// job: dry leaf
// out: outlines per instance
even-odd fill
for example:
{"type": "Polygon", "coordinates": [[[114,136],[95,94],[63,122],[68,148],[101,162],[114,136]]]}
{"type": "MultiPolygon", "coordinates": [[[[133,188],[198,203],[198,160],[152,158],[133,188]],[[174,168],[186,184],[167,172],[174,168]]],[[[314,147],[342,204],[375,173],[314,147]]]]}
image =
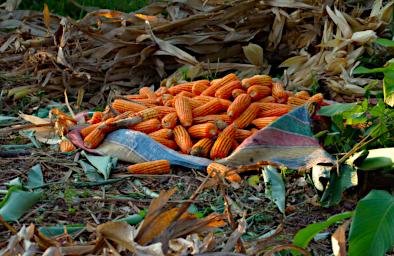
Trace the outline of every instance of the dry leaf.
{"type": "Polygon", "coordinates": [[[243,51],[246,57],[250,63],[260,67],[263,65],[263,48],[257,44],[249,43],[248,46],[241,47],[243,48],[243,51]]]}
{"type": "Polygon", "coordinates": [[[335,232],[331,237],[331,241],[332,245],[333,253],[335,256],[345,256],[347,255],[346,248],[346,231],[348,227],[351,222],[351,220],[347,220],[346,222],[339,226],[335,232]]]}

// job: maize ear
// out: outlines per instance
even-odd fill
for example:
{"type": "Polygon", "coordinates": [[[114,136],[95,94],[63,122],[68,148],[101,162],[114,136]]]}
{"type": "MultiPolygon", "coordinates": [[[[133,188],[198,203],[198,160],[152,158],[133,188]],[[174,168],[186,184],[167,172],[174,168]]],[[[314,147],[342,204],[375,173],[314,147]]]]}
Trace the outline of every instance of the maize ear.
{"type": "Polygon", "coordinates": [[[323,94],[319,93],[316,94],[310,97],[307,101],[307,102],[311,102],[322,103],[324,99],[323,94]]]}
{"type": "Polygon", "coordinates": [[[231,149],[232,142],[235,135],[235,129],[234,125],[229,125],[231,126],[226,127],[219,135],[215,142],[214,143],[210,152],[210,156],[212,160],[227,157],[231,149]]]}
{"type": "Polygon", "coordinates": [[[194,109],[193,109],[192,113],[193,117],[198,117],[208,115],[215,114],[221,111],[223,111],[224,108],[219,99],[215,99],[201,106],[194,109]]]}
{"type": "Polygon", "coordinates": [[[234,138],[239,141],[243,141],[244,140],[253,134],[252,133],[252,132],[248,130],[240,129],[236,129],[235,136],[234,138]]]}
{"type": "Polygon", "coordinates": [[[242,86],[239,80],[236,80],[229,82],[220,88],[215,92],[215,97],[223,99],[229,99],[232,95],[232,91],[236,89],[241,89],[242,87],[242,86]]]}
{"type": "Polygon", "coordinates": [[[272,96],[268,96],[266,97],[265,97],[259,100],[258,102],[263,103],[275,103],[276,101],[276,99],[272,96]]]}
{"type": "Polygon", "coordinates": [[[144,121],[130,127],[132,129],[136,131],[139,131],[148,134],[156,131],[160,129],[161,127],[161,122],[157,119],[151,119],[144,121]]]}
{"type": "Polygon", "coordinates": [[[204,138],[200,140],[195,144],[194,144],[191,150],[191,155],[203,157],[207,157],[212,147],[214,142],[209,138],[204,138]]]}
{"type": "Polygon", "coordinates": [[[267,86],[257,85],[251,85],[247,90],[247,92],[252,99],[252,100],[256,101],[268,96],[271,94],[271,88],[267,86]]]}
{"type": "Polygon", "coordinates": [[[232,96],[234,99],[239,96],[239,95],[247,93],[246,92],[246,91],[242,89],[234,89],[232,92],[232,96]]]}
{"type": "Polygon", "coordinates": [[[188,127],[192,125],[193,119],[193,115],[192,108],[189,101],[189,98],[183,96],[179,96],[179,94],[175,99],[175,109],[180,122],[184,127],[188,127]]]}
{"type": "Polygon", "coordinates": [[[287,101],[288,96],[285,90],[283,85],[280,83],[273,83],[272,86],[272,96],[279,102],[285,102],[286,99],[287,101]]]}
{"type": "Polygon", "coordinates": [[[232,118],[237,118],[242,112],[248,108],[251,103],[251,97],[247,94],[241,94],[234,100],[227,110],[227,115],[231,117],[232,118]]]}
{"type": "Polygon", "coordinates": [[[149,133],[149,136],[152,137],[159,137],[167,139],[169,139],[173,137],[173,130],[171,129],[166,128],[162,128],[162,129],[155,131],[151,133],[149,133]]]}
{"type": "Polygon", "coordinates": [[[155,160],[157,161],[153,161],[135,164],[127,167],[128,172],[132,174],[148,174],[152,175],[169,174],[170,172],[170,164],[168,160],[155,160]]]}
{"type": "Polygon", "coordinates": [[[209,87],[201,93],[201,95],[212,96],[213,96],[218,89],[230,82],[236,80],[238,80],[238,78],[235,74],[231,73],[220,79],[216,79],[212,81],[211,82],[209,87]]]}
{"type": "Polygon", "coordinates": [[[248,78],[243,79],[242,82],[242,86],[246,89],[254,85],[258,85],[270,87],[272,86],[272,79],[270,76],[266,75],[255,75],[255,76],[248,78]]]}
{"type": "Polygon", "coordinates": [[[183,126],[179,125],[178,125],[173,129],[174,137],[176,143],[179,147],[180,148],[182,153],[189,154],[193,145],[193,143],[187,131],[183,126]]]}
{"type": "Polygon", "coordinates": [[[259,129],[261,129],[267,126],[280,117],[276,116],[271,116],[269,117],[264,117],[253,120],[252,123],[254,125],[259,129]]]}
{"type": "Polygon", "coordinates": [[[154,91],[153,91],[148,87],[142,87],[141,89],[140,87],[139,94],[146,97],[147,97],[147,98],[155,101],[156,103],[157,96],[154,91]]]}
{"type": "Polygon", "coordinates": [[[232,121],[230,117],[228,115],[224,114],[219,114],[221,115],[208,115],[197,117],[194,118],[193,121],[195,124],[199,124],[209,122],[213,122],[218,120],[223,121],[227,124],[230,124],[232,121]]]}
{"type": "Polygon", "coordinates": [[[188,134],[189,133],[191,137],[198,138],[211,138],[217,135],[218,129],[215,124],[211,123],[206,123],[204,124],[199,124],[191,126],[188,130],[188,134]]]}
{"type": "Polygon", "coordinates": [[[101,123],[99,122],[103,121],[103,113],[101,112],[94,112],[91,119],[87,122],[89,123],[92,124],[101,123]]]}
{"type": "Polygon", "coordinates": [[[234,122],[238,128],[242,129],[246,127],[258,116],[259,112],[259,106],[254,103],[252,103],[234,122]]]}
{"type": "Polygon", "coordinates": [[[268,110],[262,111],[261,110],[258,116],[259,117],[266,117],[277,116],[281,116],[288,113],[289,111],[289,109],[287,108],[277,108],[275,109],[268,110]]]}
{"type": "Polygon", "coordinates": [[[209,87],[209,81],[207,80],[200,80],[203,81],[208,81],[206,82],[195,82],[192,87],[192,93],[195,95],[199,95],[205,90],[209,87]]]}
{"type": "Polygon", "coordinates": [[[218,174],[222,176],[229,181],[238,183],[242,181],[242,180],[238,173],[237,173],[232,169],[228,167],[221,164],[215,163],[211,163],[207,168],[207,173],[212,177],[214,177],[218,174]]]}
{"type": "Polygon", "coordinates": [[[187,83],[179,84],[172,87],[168,88],[168,92],[173,95],[177,95],[179,93],[183,91],[192,92],[192,90],[193,82],[189,82],[187,83]]]}
{"type": "Polygon", "coordinates": [[[119,112],[119,113],[123,113],[129,111],[137,112],[143,110],[147,108],[147,107],[141,104],[136,103],[129,101],[120,99],[116,99],[112,104],[112,108],[119,112]]]}
{"type": "Polygon", "coordinates": [[[159,97],[163,95],[168,93],[168,88],[164,86],[160,86],[155,92],[156,96],[159,97]]]}
{"type": "Polygon", "coordinates": [[[175,141],[173,140],[168,139],[161,137],[155,136],[151,136],[150,134],[150,137],[154,140],[167,147],[171,149],[176,150],[178,147],[175,141]]]}
{"type": "Polygon", "coordinates": [[[162,119],[162,127],[165,128],[172,129],[177,125],[178,117],[176,113],[175,112],[165,115],[162,119]]]}
{"type": "Polygon", "coordinates": [[[100,126],[96,128],[91,132],[84,138],[84,145],[88,148],[92,149],[97,147],[104,139],[106,135],[106,134],[101,126],[100,126]]]}
{"type": "Polygon", "coordinates": [[[64,140],[61,140],[59,144],[59,148],[60,152],[70,152],[76,150],[76,148],[72,143],[72,142],[67,139],[62,139],[64,140]]]}

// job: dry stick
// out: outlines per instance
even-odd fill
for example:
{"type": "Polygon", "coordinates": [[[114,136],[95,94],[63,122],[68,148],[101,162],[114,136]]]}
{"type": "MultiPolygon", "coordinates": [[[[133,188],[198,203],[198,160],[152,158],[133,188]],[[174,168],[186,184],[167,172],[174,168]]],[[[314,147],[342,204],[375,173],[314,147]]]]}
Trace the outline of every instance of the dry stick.
{"type": "Polygon", "coordinates": [[[7,222],[5,221],[1,215],[0,216],[0,223],[4,225],[8,230],[14,234],[17,234],[17,230],[7,222]]]}

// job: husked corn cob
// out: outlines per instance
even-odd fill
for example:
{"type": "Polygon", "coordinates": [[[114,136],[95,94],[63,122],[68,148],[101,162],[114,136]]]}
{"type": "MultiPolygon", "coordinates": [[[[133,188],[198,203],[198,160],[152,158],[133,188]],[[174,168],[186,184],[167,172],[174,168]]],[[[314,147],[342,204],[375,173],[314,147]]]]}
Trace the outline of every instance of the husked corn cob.
{"type": "Polygon", "coordinates": [[[147,99],[147,97],[139,94],[134,94],[136,95],[125,95],[125,98],[132,100],[141,99],[147,99]]]}
{"type": "Polygon", "coordinates": [[[166,101],[165,106],[172,107],[176,106],[175,105],[175,98],[173,99],[169,99],[171,100],[166,101]]]}
{"type": "Polygon", "coordinates": [[[254,125],[258,128],[261,129],[267,126],[280,117],[276,116],[271,116],[269,117],[264,117],[253,120],[252,123],[254,125]]]}
{"type": "Polygon", "coordinates": [[[161,122],[157,119],[151,119],[147,120],[132,126],[130,128],[136,131],[139,131],[148,134],[156,131],[160,129],[161,127],[161,122]]]}
{"type": "Polygon", "coordinates": [[[150,137],[154,140],[167,147],[171,149],[176,150],[178,146],[177,145],[175,141],[173,140],[168,139],[161,137],[155,136],[151,136],[150,134],[150,137]]]}
{"type": "Polygon", "coordinates": [[[197,101],[201,104],[205,104],[217,98],[214,97],[201,95],[199,95],[194,97],[193,96],[193,100],[197,101]]]}
{"type": "Polygon", "coordinates": [[[246,139],[247,138],[252,135],[252,132],[248,130],[240,129],[236,129],[235,135],[234,139],[240,141],[242,141],[246,139]]]}
{"type": "Polygon", "coordinates": [[[260,110],[260,111],[264,111],[279,108],[286,108],[290,111],[293,107],[285,104],[277,103],[271,103],[267,102],[267,103],[256,102],[252,104],[254,104],[258,106],[260,110]]]}
{"type": "Polygon", "coordinates": [[[246,91],[242,89],[234,89],[232,92],[232,96],[234,99],[240,95],[242,94],[246,94],[246,91]]]}
{"type": "Polygon", "coordinates": [[[296,93],[295,94],[294,96],[301,99],[307,100],[311,97],[310,96],[309,92],[305,91],[300,91],[296,93]]]}
{"type": "Polygon", "coordinates": [[[156,96],[158,96],[158,97],[168,93],[168,88],[164,86],[160,86],[155,92],[156,96]]]}
{"type": "Polygon", "coordinates": [[[167,103],[167,101],[174,99],[174,96],[170,94],[163,94],[162,96],[162,100],[163,104],[167,103]]]}
{"type": "Polygon", "coordinates": [[[205,90],[200,95],[213,96],[218,89],[230,82],[236,80],[238,80],[238,78],[235,74],[231,73],[220,79],[218,79],[211,81],[210,86],[205,90]]]}
{"type": "Polygon", "coordinates": [[[252,100],[256,101],[268,96],[271,94],[271,88],[267,86],[257,85],[251,85],[247,90],[247,92],[252,99],[252,100]]]}
{"type": "Polygon", "coordinates": [[[287,104],[291,106],[299,106],[305,104],[307,101],[303,99],[296,97],[288,97],[287,104]]]}
{"type": "Polygon", "coordinates": [[[319,93],[316,94],[310,97],[307,101],[307,102],[311,102],[322,103],[324,99],[323,94],[319,93]]]}
{"type": "Polygon", "coordinates": [[[259,131],[260,130],[256,128],[252,128],[250,131],[252,132],[252,135],[259,131]]]}
{"type": "Polygon", "coordinates": [[[248,78],[243,79],[242,82],[242,86],[246,89],[254,85],[259,85],[271,87],[272,85],[272,79],[270,76],[266,75],[255,75],[255,76],[248,78]]]}
{"type": "Polygon", "coordinates": [[[229,99],[232,95],[232,91],[236,89],[241,89],[242,87],[242,86],[239,80],[236,80],[229,82],[220,88],[215,92],[215,97],[223,99],[229,99]]]}
{"type": "Polygon", "coordinates": [[[172,87],[168,88],[168,92],[173,95],[175,95],[183,91],[193,92],[192,91],[193,82],[189,82],[187,83],[179,84],[172,87]]]}
{"type": "Polygon", "coordinates": [[[220,102],[223,107],[223,110],[226,111],[227,111],[228,107],[233,103],[229,100],[225,99],[219,99],[220,102]]]}
{"type": "Polygon", "coordinates": [[[240,144],[234,139],[232,140],[231,149],[232,151],[236,150],[240,144]]]}
{"type": "Polygon", "coordinates": [[[222,133],[220,133],[217,139],[214,143],[210,152],[210,156],[212,160],[227,157],[231,149],[232,142],[234,138],[235,134],[235,129],[234,125],[230,125],[224,129],[222,133]]]}
{"type": "Polygon", "coordinates": [[[175,99],[175,109],[180,122],[184,127],[188,127],[192,125],[193,119],[192,107],[191,106],[189,100],[189,98],[183,96],[179,96],[179,94],[175,99]]]}
{"type": "Polygon", "coordinates": [[[101,123],[99,122],[103,121],[103,113],[101,112],[97,112],[97,111],[93,113],[92,117],[88,122],[88,123],[92,124],[101,123]]]}
{"type": "Polygon", "coordinates": [[[132,111],[137,112],[146,109],[147,107],[141,104],[136,103],[129,101],[120,99],[116,99],[112,104],[112,108],[121,113],[128,111],[132,111]]]}
{"type": "Polygon", "coordinates": [[[242,129],[246,127],[258,116],[259,112],[259,106],[254,103],[252,103],[234,122],[238,128],[242,129]]]}
{"type": "Polygon", "coordinates": [[[192,113],[193,117],[196,117],[208,115],[215,114],[221,111],[223,111],[224,108],[219,99],[215,99],[201,106],[194,109],[193,109],[192,113]]]}
{"type": "Polygon", "coordinates": [[[156,118],[159,116],[159,110],[153,107],[154,108],[150,108],[139,111],[139,112],[128,115],[128,117],[138,116],[142,118],[143,118],[144,121],[147,120],[151,119],[156,118]]]}
{"type": "Polygon", "coordinates": [[[175,108],[171,107],[163,106],[157,106],[152,108],[155,109],[158,113],[158,118],[160,119],[164,117],[166,115],[170,113],[174,113],[176,112],[175,108]]]}
{"type": "Polygon", "coordinates": [[[178,96],[182,96],[186,97],[191,98],[195,96],[192,92],[184,91],[181,92],[176,95],[178,96]]]}
{"type": "Polygon", "coordinates": [[[173,137],[173,130],[171,129],[166,128],[162,128],[162,129],[155,131],[151,133],[149,133],[149,136],[152,137],[152,136],[155,137],[159,137],[167,139],[169,139],[173,137]]]}
{"type": "Polygon", "coordinates": [[[204,138],[200,140],[195,144],[194,144],[191,150],[191,155],[203,157],[207,157],[212,147],[214,142],[209,138],[204,138]]]}
{"type": "Polygon", "coordinates": [[[195,82],[192,87],[192,93],[195,95],[199,95],[205,90],[209,87],[209,81],[207,80],[202,80],[199,82],[195,82]],[[203,81],[205,82],[200,82],[203,81]]]}
{"type": "Polygon", "coordinates": [[[101,126],[100,126],[96,128],[91,132],[84,138],[84,143],[85,147],[92,149],[96,148],[104,139],[106,135],[106,134],[101,126]]]}
{"type": "Polygon", "coordinates": [[[81,129],[80,133],[82,138],[84,138],[96,128],[101,124],[105,122],[99,122],[101,123],[93,124],[82,129],[81,129]]]}
{"type": "Polygon", "coordinates": [[[277,108],[275,109],[268,110],[262,111],[261,110],[258,116],[259,117],[266,117],[277,116],[281,116],[288,113],[289,111],[289,109],[287,108],[277,108]]]}
{"type": "Polygon", "coordinates": [[[157,161],[153,161],[135,164],[127,167],[128,172],[132,174],[149,174],[153,175],[168,174],[170,173],[170,164],[168,160],[155,160],[157,161]]]}
{"type": "Polygon", "coordinates": [[[272,96],[268,96],[266,97],[265,97],[259,100],[258,102],[265,103],[275,103],[276,101],[276,99],[272,96]]]}
{"type": "Polygon", "coordinates": [[[217,115],[208,115],[197,117],[194,118],[193,121],[195,124],[199,124],[209,122],[213,122],[219,120],[226,122],[226,124],[230,124],[232,121],[230,117],[226,114],[221,114],[217,115]]]}
{"type": "Polygon", "coordinates": [[[163,128],[173,129],[176,125],[178,120],[178,117],[176,113],[175,112],[165,115],[162,119],[162,124],[163,128]]]}
{"type": "Polygon", "coordinates": [[[152,107],[157,105],[157,99],[151,99],[147,98],[145,99],[133,99],[133,103],[134,102],[138,104],[140,104],[147,107],[152,107]]]}
{"type": "Polygon", "coordinates": [[[272,84],[272,96],[277,99],[278,102],[283,102],[284,100],[282,99],[287,99],[288,97],[288,96],[285,90],[283,85],[280,83],[275,82],[275,83],[272,84]]]}
{"type": "Polygon", "coordinates": [[[244,110],[248,108],[251,103],[251,97],[247,94],[242,94],[235,98],[235,99],[232,103],[227,110],[227,115],[231,117],[232,118],[237,118],[244,110]]]}
{"type": "Polygon", "coordinates": [[[189,98],[189,102],[192,108],[193,109],[194,109],[202,105],[201,103],[193,98],[189,98]]]}
{"type": "Polygon", "coordinates": [[[189,154],[193,145],[193,143],[187,131],[183,126],[179,125],[177,125],[174,129],[173,134],[174,132],[174,138],[176,143],[179,147],[180,148],[182,153],[189,154]]]}
{"type": "Polygon", "coordinates": [[[60,152],[70,152],[76,150],[76,148],[72,143],[72,142],[67,139],[62,139],[59,144],[59,148],[60,152]]]}
{"type": "Polygon", "coordinates": [[[140,95],[142,95],[148,98],[149,99],[156,101],[157,97],[157,96],[154,91],[153,91],[148,87],[141,87],[139,91],[140,95]]]}
{"type": "Polygon", "coordinates": [[[211,177],[215,177],[218,174],[222,176],[229,181],[238,183],[242,181],[242,180],[238,173],[237,173],[232,169],[228,167],[218,163],[211,163],[207,168],[207,172],[211,177]]]}
{"type": "Polygon", "coordinates": [[[211,123],[206,123],[204,124],[199,124],[191,126],[188,130],[188,134],[189,133],[191,137],[198,138],[211,138],[217,135],[218,129],[215,124],[211,123]]]}

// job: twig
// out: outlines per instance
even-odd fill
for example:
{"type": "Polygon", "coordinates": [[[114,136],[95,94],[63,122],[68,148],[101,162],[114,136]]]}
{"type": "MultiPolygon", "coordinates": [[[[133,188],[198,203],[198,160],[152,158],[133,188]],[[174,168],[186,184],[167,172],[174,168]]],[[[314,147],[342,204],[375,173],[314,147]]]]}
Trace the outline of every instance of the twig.
{"type": "Polygon", "coordinates": [[[10,231],[14,234],[17,234],[17,232],[15,228],[11,226],[8,222],[5,221],[1,215],[0,216],[0,223],[2,224],[10,231]]]}

